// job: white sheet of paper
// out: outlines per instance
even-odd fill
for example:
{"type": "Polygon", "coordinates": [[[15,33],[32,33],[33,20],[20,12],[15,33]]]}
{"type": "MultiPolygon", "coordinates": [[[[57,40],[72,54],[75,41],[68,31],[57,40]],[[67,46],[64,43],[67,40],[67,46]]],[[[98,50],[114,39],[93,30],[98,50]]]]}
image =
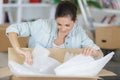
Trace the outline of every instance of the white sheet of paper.
{"type": "Polygon", "coordinates": [[[96,60],[95,60],[90,56],[86,56],[88,57],[81,55],[83,54],[78,55],[64,63],[56,68],[55,71],[56,75],[61,76],[95,76],[100,72],[107,62],[111,59],[114,54],[114,52],[112,52],[110,53],[104,57],[100,59],[96,60]]]}
{"type": "Polygon", "coordinates": [[[77,55],[73,57],[67,61],[62,64],[63,65],[58,66],[58,68],[62,69],[63,68],[71,66],[72,67],[73,66],[74,68],[75,65],[82,64],[94,61],[94,60],[95,59],[90,56],[85,56],[82,54],[78,54],[80,55],[77,55]]]}

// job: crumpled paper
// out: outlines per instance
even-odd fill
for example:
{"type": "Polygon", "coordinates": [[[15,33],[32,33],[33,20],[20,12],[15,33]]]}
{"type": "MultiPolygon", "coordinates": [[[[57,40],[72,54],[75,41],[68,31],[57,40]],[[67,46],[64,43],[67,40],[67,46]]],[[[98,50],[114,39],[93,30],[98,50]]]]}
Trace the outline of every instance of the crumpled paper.
{"type": "Polygon", "coordinates": [[[100,72],[107,62],[111,59],[114,54],[114,52],[112,52],[110,53],[104,57],[100,59],[96,60],[92,58],[94,57],[89,56],[85,56],[81,54],[78,55],[67,61],[56,68],[55,71],[56,75],[61,76],[95,76],[100,72]]]}
{"type": "Polygon", "coordinates": [[[42,47],[37,48],[39,47],[36,47],[33,51],[32,53],[33,57],[33,63],[34,64],[30,65],[25,62],[23,62],[25,63],[21,65],[17,63],[14,61],[9,61],[8,65],[13,73],[16,75],[24,75],[22,74],[27,75],[32,75],[35,74],[33,75],[37,74],[37,75],[41,74],[39,75],[44,74],[56,74],[54,72],[54,68],[55,68],[61,64],[61,63],[54,59],[50,57],[49,56],[50,53],[49,50],[46,49],[42,47]]]}
{"type": "Polygon", "coordinates": [[[32,53],[33,57],[33,64],[32,65],[28,65],[25,61],[24,64],[25,65],[31,69],[33,69],[40,72],[40,73],[47,74],[54,74],[54,68],[55,68],[61,64],[61,63],[56,60],[53,58],[49,57],[50,52],[48,52],[50,51],[45,48],[41,47],[36,47],[33,51],[32,53]]]}

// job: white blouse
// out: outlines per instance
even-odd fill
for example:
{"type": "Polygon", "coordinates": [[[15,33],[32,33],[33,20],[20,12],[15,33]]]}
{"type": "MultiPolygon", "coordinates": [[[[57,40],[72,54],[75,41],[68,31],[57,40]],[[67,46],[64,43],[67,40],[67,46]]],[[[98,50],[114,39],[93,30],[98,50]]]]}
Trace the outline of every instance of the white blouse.
{"type": "Polygon", "coordinates": [[[65,45],[64,44],[58,45],[56,45],[53,41],[52,48],[65,48],[65,45]]]}

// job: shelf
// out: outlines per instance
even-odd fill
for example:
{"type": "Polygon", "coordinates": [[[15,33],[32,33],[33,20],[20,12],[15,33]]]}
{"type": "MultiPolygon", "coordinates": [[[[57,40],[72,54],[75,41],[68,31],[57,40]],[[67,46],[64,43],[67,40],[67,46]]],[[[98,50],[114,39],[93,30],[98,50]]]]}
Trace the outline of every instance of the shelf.
{"type": "Polygon", "coordinates": [[[17,6],[26,7],[51,7],[52,5],[51,4],[43,3],[30,3],[32,4],[27,3],[25,4],[20,4],[22,5],[16,4],[3,4],[3,7],[7,7],[5,8],[9,7],[7,8],[12,7],[19,7],[17,6]]]}
{"type": "MultiPolygon", "coordinates": [[[[106,9],[100,9],[94,8],[90,8],[91,13],[96,13],[94,14],[93,14],[96,20],[97,21],[99,22],[93,22],[93,26],[98,27],[98,26],[103,27],[107,26],[118,25],[119,25],[118,22],[116,23],[118,24],[114,23],[114,20],[113,23],[109,24],[105,23],[100,23],[101,21],[102,20],[106,17],[104,16],[109,16],[108,19],[109,19],[108,23],[110,20],[111,18],[114,14],[118,16],[120,15],[120,10],[106,9]],[[97,15],[97,16],[96,17],[96,15],[97,15]],[[99,16],[101,17],[98,17],[99,16]],[[110,16],[110,19],[109,18],[110,16]]],[[[119,20],[116,18],[120,18],[118,17],[113,18],[117,21],[119,20]]]]}
{"type": "Polygon", "coordinates": [[[3,7],[9,7],[7,8],[12,7],[18,7],[18,4],[3,4],[3,7]]]}
{"type": "Polygon", "coordinates": [[[31,3],[27,2],[29,3],[25,2],[23,3],[24,0],[16,0],[16,3],[3,3],[3,0],[0,0],[0,15],[1,13],[0,18],[0,23],[4,23],[6,21],[4,20],[8,18],[5,17],[8,17],[10,23],[17,23],[22,22],[23,19],[28,20],[36,19],[41,18],[45,18],[50,19],[48,18],[53,18],[54,10],[56,6],[56,5],[48,3],[31,3]],[[5,14],[5,10],[6,12],[8,14],[5,14]]]}
{"type": "Polygon", "coordinates": [[[28,2],[27,4],[23,4],[20,6],[25,7],[51,7],[52,5],[51,4],[41,3],[31,3],[29,4],[28,2]]]}
{"type": "MultiPolygon", "coordinates": [[[[110,2],[107,2],[103,0],[97,1],[101,3],[99,4],[103,7],[102,9],[98,9],[98,8],[93,6],[92,8],[92,6],[88,6],[87,4],[87,0],[79,0],[79,4],[81,11],[82,14],[84,19],[85,23],[87,26],[88,28],[89,26],[90,30],[94,30],[95,27],[103,27],[115,25],[120,25],[120,5],[117,3],[116,4],[114,3],[114,5],[113,9],[109,8],[103,8],[110,2]],[[104,4],[105,5],[102,4],[105,3],[107,4],[106,5],[104,4]],[[88,24],[90,23],[93,25],[88,24]],[[119,5],[119,7],[117,6],[119,5]]],[[[120,0],[111,0],[111,2],[115,2],[118,1],[116,2],[120,2],[120,0]]],[[[93,0],[96,1],[98,0],[93,0]]]]}
{"type": "Polygon", "coordinates": [[[95,11],[108,13],[114,14],[118,14],[119,15],[120,14],[120,10],[115,9],[117,10],[107,9],[102,9],[90,8],[90,11],[94,11],[95,13],[95,11]]]}
{"type": "Polygon", "coordinates": [[[120,25],[114,24],[109,24],[101,23],[93,22],[93,26],[96,27],[105,27],[109,26],[107,27],[112,26],[116,26],[114,25],[118,26],[120,25]]]}
{"type": "Polygon", "coordinates": [[[93,26],[98,27],[98,26],[103,27],[110,26],[114,24],[109,24],[99,23],[93,22],[93,26]]]}

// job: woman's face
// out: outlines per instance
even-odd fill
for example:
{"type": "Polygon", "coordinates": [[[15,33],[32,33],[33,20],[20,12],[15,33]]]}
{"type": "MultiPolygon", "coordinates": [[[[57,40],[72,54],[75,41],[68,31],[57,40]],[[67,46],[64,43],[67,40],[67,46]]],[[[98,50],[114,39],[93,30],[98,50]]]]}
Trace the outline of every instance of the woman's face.
{"type": "Polygon", "coordinates": [[[68,17],[60,17],[56,18],[57,26],[58,26],[58,30],[59,32],[68,34],[72,29],[74,25],[74,21],[72,21],[70,16],[66,16],[68,17]]]}

